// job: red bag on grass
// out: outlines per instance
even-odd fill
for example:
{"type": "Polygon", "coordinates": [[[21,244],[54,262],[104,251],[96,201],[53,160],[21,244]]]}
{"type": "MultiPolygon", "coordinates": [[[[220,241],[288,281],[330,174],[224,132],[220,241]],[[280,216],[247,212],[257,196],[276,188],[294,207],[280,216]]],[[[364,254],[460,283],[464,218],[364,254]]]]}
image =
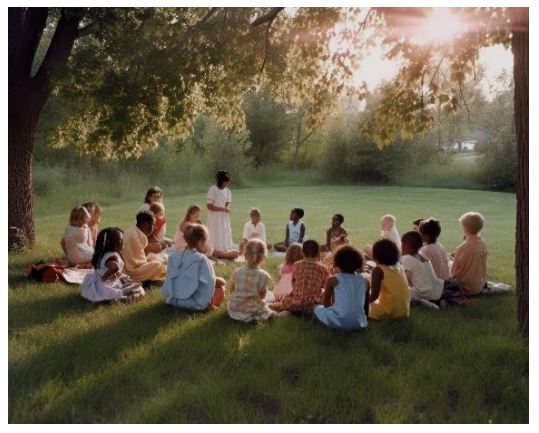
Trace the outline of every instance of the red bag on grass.
{"type": "Polygon", "coordinates": [[[64,271],[65,266],[60,263],[54,262],[40,262],[40,263],[29,265],[27,269],[27,273],[28,277],[40,282],[50,283],[59,281],[63,279],[62,275],[64,271]]]}

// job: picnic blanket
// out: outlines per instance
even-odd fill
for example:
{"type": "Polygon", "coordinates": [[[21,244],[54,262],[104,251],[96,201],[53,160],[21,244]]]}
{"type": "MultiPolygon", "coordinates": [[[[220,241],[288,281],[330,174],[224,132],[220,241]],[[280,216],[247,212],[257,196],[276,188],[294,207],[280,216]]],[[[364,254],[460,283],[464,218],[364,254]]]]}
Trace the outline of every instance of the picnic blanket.
{"type": "Polygon", "coordinates": [[[63,270],[62,276],[67,283],[81,285],[86,275],[94,271],[91,269],[81,269],[74,267],[70,267],[63,270]]]}

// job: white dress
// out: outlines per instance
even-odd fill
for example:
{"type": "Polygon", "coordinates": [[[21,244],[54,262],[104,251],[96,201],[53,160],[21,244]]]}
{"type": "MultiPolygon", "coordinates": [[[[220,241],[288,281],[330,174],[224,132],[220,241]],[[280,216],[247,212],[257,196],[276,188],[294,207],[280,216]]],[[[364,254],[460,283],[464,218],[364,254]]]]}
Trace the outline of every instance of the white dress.
{"type": "MultiPolygon", "coordinates": [[[[226,252],[232,250],[237,250],[238,246],[233,243],[230,219],[229,213],[218,211],[212,211],[208,210],[207,227],[209,234],[208,242],[215,251],[226,252]]],[[[207,203],[212,204],[218,207],[225,207],[226,203],[231,203],[231,191],[226,187],[221,189],[214,185],[209,188],[207,195],[207,203]]]]}
{"type": "Polygon", "coordinates": [[[64,230],[63,238],[67,254],[67,258],[70,263],[74,265],[80,265],[88,263],[92,260],[94,249],[92,246],[91,234],[87,224],[80,227],[69,225],[64,230]]]}
{"type": "Polygon", "coordinates": [[[124,263],[120,255],[115,252],[109,252],[104,254],[100,261],[98,268],[85,277],[81,286],[81,296],[86,299],[93,302],[97,302],[120,299],[134,292],[144,295],[144,290],[138,284],[135,288],[133,284],[125,284],[117,277],[112,278],[105,281],[102,279],[107,271],[106,263],[111,257],[115,257],[119,268],[120,273],[123,271],[124,263]]]}
{"type": "Polygon", "coordinates": [[[255,226],[251,221],[245,222],[243,233],[243,239],[249,240],[254,239],[259,239],[266,243],[266,232],[264,223],[260,222],[255,226]]]}
{"type": "Polygon", "coordinates": [[[430,261],[429,260],[423,261],[418,258],[411,255],[402,255],[402,264],[405,270],[408,274],[411,280],[410,291],[412,299],[416,299],[439,300],[442,294],[444,287],[444,281],[437,277],[430,261]]]}

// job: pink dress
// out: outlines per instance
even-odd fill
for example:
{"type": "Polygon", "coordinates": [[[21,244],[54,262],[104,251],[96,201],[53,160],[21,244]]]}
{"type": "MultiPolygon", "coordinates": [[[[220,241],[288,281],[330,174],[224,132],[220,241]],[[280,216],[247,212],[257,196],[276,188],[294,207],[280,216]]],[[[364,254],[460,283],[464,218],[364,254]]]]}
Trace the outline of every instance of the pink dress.
{"type": "Polygon", "coordinates": [[[279,267],[279,272],[280,278],[278,282],[274,284],[274,290],[275,300],[280,300],[286,295],[292,291],[292,278],[294,267],[294,265],[284,264],[279,267]]]}

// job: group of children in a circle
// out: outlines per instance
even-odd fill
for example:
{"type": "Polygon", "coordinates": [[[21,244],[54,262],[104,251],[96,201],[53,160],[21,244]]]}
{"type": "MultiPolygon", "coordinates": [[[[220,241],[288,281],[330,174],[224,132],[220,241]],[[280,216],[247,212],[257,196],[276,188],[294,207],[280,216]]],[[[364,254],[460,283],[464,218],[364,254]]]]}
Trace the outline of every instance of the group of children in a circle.
{"type": "Polygon", "coordinates": [[[440,222],[433,218],[415,221],[413,229],[400,237],[392,214],[381,217],[381,238],[360,250],[351,245],[342,215],[335,214],[323,245],[306,237],[303,209],[295,208],[291,211],[285,241],[274,244],[275,250],[284,252],[284,262],[279,268],[279,277],[276,284],[262,266],[272,245],[267,243],[265,229],[259,209],[252,209],[239,247],[233,244],[229,217],[231,198],[229,172],[219,171],[207,197],[208,220],[205,226],[200,219],[201,208],[196,205],[189,206],[184,219],[178,224],[175,239],[165,238],[166,224],[162,190],[157,187],[151,187],[136,216],[136,225],[125,232],[115,226],[98,231],[102,210],[95,201],[74,208],[62,239],[62,247],[70,264],[95,268],[85,278],[81,287],[82,296],[93,302],[140,298],[144,296],[143,281],[163,281],[161,291],[168,305],[198,311],[216,308],[227,298],[227,312],[232,319],[243,321],[258,321],[293,313],[311,313],[327,326],[340,329],[357,329],[366,327],[368,318],[376,320],[409,317],[411,301],[427,303],[436,308],[444,305],[444,299],[478,294],[486,284],[486,247],[479,234],[485,221],[479,213],[467,212],[459,219],[465,240],[450,257],[438,241],[441,231],[440,222]],[[214,260],[234,259],[244,255],[245,265],[233,271],[228,282],[214,274],[214,260]]]}

